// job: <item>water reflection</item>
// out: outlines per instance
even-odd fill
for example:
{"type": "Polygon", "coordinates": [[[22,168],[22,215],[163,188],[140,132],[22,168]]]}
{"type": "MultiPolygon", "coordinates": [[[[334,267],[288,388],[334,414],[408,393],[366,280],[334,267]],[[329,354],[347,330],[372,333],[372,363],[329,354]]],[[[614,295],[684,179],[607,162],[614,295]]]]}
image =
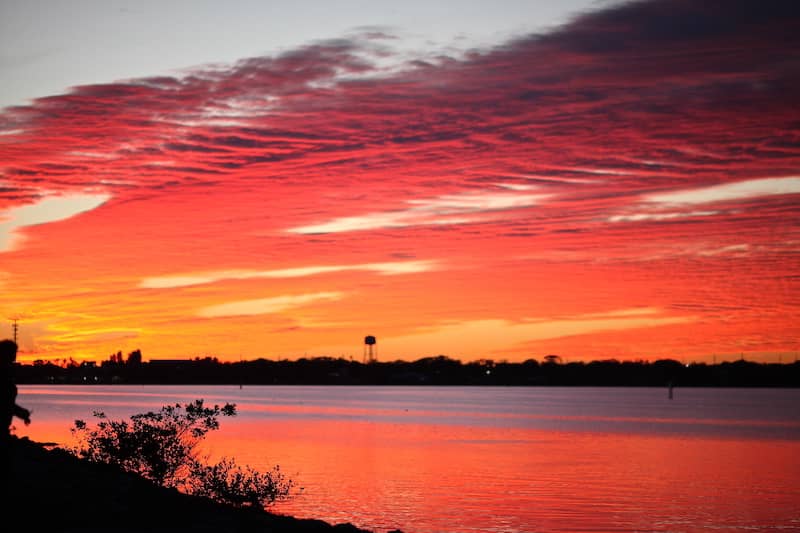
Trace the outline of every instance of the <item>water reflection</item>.
{"type": "Polygon", "coordinates": [[[20,395],[34,410],[34,424],[24,429],[35,440],[65,439],[73,417],[89,419],[92,409],[104,409],[110,416],[124,416],[170,403],[203,397],[209,403],[235,402],[241,415],[222,422],[222,430],[209,434],[206,451],[213,456],[234,455],[239,463],[266,468],[278,464],[305,489],[297,499],[274,507],[278,512],[339,522],[348,521],[380,532],[399,527],[407,532],[502,531],[659,531],[768,529],[799,527],[797,505],[800,500],[799,422],[797,391],[675,390],[675,398],[670,402],[664,389],[517,389],[321,387],[131,387],[23,387],[20,395]]]}

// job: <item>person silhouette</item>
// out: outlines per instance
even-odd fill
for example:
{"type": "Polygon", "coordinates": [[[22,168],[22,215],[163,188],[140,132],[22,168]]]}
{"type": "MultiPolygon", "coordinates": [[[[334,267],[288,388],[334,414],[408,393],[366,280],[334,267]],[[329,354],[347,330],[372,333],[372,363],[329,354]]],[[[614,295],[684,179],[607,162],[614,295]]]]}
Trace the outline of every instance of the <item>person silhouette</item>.
{"type": "Polygon", "coordinates": [[[16,359],[18,347],[14,341],[8,339],[0,341],[0,386],[2,388],[2,426],[0,438],[2,441],[3,450],[5,455],[9,444],[12,422],[14,417],[21,419],[26,425],[30,424],[30,411],[16,403],[18,391],[14,378],[14,363],[16,359]]]}

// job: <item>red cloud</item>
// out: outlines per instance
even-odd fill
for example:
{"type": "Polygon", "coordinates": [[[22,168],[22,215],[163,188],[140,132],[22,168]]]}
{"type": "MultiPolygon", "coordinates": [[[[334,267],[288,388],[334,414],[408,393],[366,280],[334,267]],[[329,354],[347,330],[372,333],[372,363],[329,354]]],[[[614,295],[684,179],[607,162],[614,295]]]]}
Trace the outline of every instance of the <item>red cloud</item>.
{"type": "MultiPolygon", "coordinates": [[[[705,331],[727,349],[735,347],[738,327],[766,309],[775,316],[758,334],[770,339],[783,335],[796,311],[797,278],[798,204],[795,193],[741,197],[723,206],[654,207],[647,199],[659,194],[756,180],[794,178],[800,170],[800,19],[796,2],[782,1],[703,3],[671,0],[660,2],[635,2],[585,15],[547,35],[534,35],[462,57],[410,63],[406,69],[383,75],[371,40],[336,40],[304,47],[278,56],[245,59],[233,65],[199,69],[183,77],[148,78],[81,87],[19,107],[5,109],[0,117],[0,211],[57,193],[100,192],[114,196],[98,213],[81,218],[101,226],[80,226],[91,254],[103,258],[102,273],[141,271],[126,265],[132,254],[149,265],[147,275],[230,268],[279,268],[298,258],[314,258],[309,264],[360,264],[387,260],[396,254],[474,266],[475,298],[458,308],[437,304],[432,316],[517,319],[548,314],[541,303],[508,306],[491,304],[492,295],[535,295],[547,282],[531,272],[538,263],[626,265],[583,278],[568,267],[552,275],[575,276],[576,284],[561,285],[564,302],[554,305],[575,314],[644,305],[684,313],[687,300],[702,308],[709,299],[748,302],[727,312],[708,311],[714,325],[705,331]],[[499,194],[506,200],[497,209],[425,210],[425,223],[414,224],[415,206],[443,198],[491,198],[499,194]],[[288,230],[363,218],[403,223],[362,224],[359,231],[320,236],[288,230]],[[521,289],[510,292],[486,281],[486,271],[516,279],[521,289]],[[534,186],[539,202],[513,201],[533,193],[524,188],[534,186]],[[716,287],[699,298],[694,289],[716,287]]],[[[35,260],[20,250],[2,268],[24,273],[23,260],[35,260]]],[[[40,227],[41,239],[68,239],[54,227],[40,227]]],[[[37,261],[77,262],[40,251],[37,261]]],[[[68,246],[50,242],[49,253],[67,255],[68,246]]]]}

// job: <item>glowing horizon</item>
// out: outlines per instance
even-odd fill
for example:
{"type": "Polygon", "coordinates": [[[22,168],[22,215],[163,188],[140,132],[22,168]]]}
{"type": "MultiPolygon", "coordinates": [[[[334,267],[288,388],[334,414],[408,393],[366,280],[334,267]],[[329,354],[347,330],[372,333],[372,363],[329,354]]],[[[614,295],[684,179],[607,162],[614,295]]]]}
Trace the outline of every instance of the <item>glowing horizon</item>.
{"type": "Polygon", "coordinates": [[[772,361],[800,351],[800,89],[797,85],[800,15],[793,3],[771,0],[760,6],[734,1],[724,14],[686,0],[651,0],[603,7],[574,17],[565,24],[465,50],[397,50],[387,28],[291,46],[282,52],[184,69],[183,74],[100,81],[0,110],[0,301],[1,337],[11,337],[10,319],[20,320],[21,361],[64,358],[103,360],[113,353],[141,349],[145,359],[210,356],[226,360],[360,355],[364,334],[376,335],[384,359],[412,359],[441,354],[464,360],[487,358],[517,361],[553,353],[572,360],[671,358],[704,361],[741,354],[756,361],[772,361]]]}

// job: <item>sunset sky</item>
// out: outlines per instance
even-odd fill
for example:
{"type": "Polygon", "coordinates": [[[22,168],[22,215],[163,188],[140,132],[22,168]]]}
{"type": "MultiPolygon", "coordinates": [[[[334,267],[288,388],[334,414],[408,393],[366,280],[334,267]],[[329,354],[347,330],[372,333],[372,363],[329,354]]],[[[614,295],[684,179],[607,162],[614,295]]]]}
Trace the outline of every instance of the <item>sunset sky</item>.
{"type": "Polygon", "coordinates": [[[518,361],[556,353],[569,360],[642,359],[789,361],[800,351],[800,6],[795,0],[666,0],[620,3],[588,0],[464,2],[185,1],[159,2],[9,0],[0,5],[0,335],[11,337],[11,319],[19,319],[20,361],[67,358],[100,360],[139,348],[148,359],[216,356],[223,360],[325,356],[362,358],[364,335],[376,335],[379,360],[413,359],[442,354],[465,360],[488,358],[518,361]]]}

